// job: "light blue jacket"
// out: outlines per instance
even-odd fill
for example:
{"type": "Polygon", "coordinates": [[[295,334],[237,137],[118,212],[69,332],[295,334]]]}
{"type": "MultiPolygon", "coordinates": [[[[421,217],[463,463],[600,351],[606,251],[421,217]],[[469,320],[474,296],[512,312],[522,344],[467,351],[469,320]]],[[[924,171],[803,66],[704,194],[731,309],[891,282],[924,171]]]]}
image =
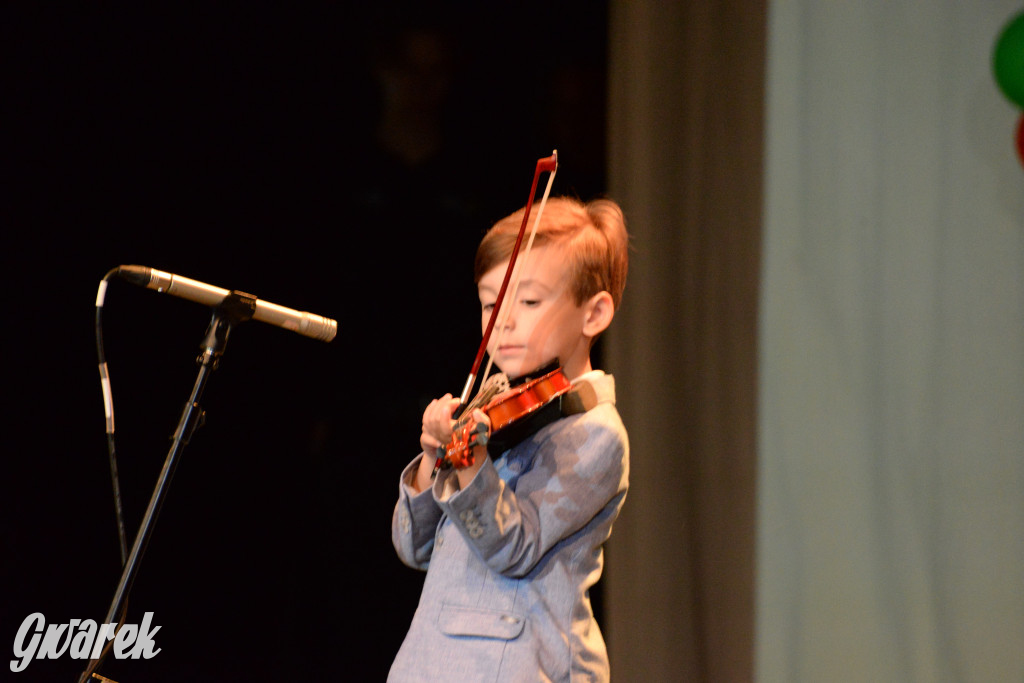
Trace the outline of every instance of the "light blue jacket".
{"type": "Polygon", "coordinates": [[[593,408],[558,420],[495,459],[485,462],[467,488],[460,491],[453,469],[440,471],[431,490],[415,494],[407,483],[415,474],[420,455],[404,469],[392,522],[393,543],[404,564],[427,571],[419,603],[407,635],[392,666],[388,681],[471,682],[609,681],[609,665],[604,641],[591,609],[588,589],[600,578],[603,565],[603,546],[625,499],[628,485],[628,439],[616,408],[613,377],[598,371],[587,376],[593,408]]]}

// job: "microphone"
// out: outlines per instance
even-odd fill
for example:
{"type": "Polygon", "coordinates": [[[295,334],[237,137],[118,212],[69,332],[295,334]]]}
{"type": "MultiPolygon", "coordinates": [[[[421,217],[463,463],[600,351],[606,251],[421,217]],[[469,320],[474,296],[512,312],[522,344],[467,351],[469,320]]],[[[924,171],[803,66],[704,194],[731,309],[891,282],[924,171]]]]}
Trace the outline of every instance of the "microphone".
{"type": "MultiPolygon", "coordinates": [[[[146,267],[135,265],[127,265],[116,268],[116,274],[131,283],[213,307],[219,304],[230,295],[231,291],[177,275],[146,267]]],[[[253,319],[275,325],[315,339],[330,342],[337,334],[337,321],[307,312],[298,311],[261,300],[256,299],[253,319]]]]}

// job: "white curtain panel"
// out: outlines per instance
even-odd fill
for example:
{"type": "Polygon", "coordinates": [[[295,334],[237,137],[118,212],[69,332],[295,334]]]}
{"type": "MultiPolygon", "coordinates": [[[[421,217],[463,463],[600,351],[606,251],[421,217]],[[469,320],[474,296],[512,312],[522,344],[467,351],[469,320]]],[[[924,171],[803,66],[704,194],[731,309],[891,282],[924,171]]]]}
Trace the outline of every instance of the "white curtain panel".
{"type": "Polygon", "coordinates": [[[763,278],[760,313],[759,457],[756,649],[757,679],[770,682],[879,681],[1024,681],[1024,170],[1014,148],[1014,126],[1022,112],[1002,96],[994,80],[991,55],[1001,28],[1024,7],[1020,0],[775,1],[769,7],[763,278]]]}

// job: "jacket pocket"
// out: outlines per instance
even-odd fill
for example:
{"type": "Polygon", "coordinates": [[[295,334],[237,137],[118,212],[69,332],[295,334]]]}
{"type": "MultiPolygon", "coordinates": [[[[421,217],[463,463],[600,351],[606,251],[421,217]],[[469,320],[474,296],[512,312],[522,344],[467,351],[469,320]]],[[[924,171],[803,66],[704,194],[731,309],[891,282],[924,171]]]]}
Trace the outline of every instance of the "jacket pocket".
{"type": "Polygon", "coordinates": [[[517,638],[522,632],[525,626],[525,618],[511,612],[443,604],[438,617],[438,626],[443,633],[454,636],[471,636],[509,640],[517,638]]]}

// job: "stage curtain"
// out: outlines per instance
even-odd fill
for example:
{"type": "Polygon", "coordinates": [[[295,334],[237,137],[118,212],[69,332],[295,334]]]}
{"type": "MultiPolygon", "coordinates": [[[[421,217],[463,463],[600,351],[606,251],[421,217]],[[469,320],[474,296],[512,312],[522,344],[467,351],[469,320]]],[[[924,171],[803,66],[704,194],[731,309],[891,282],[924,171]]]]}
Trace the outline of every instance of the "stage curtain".
{"type": "Polygon", "coordinates": [[[733,0],[672,3],[643,0],[611,2],[609,70],[609,194],[622,202],[633,239],[630,275],[624,302],[603,345],[604,368],[616,375],[619,407],[631,435],[631,490],[608,547],[603,593],[613,681],[749,681],[753,676],[756,441],[756,358],[762,195],[765,10],[762,2],[733,0]]]}
{"type": "Polygon", "coordinates": [[[625,207],[636,247],[626,301],[604,344],[604,365],[618,376],[620,407],[633,438],[632,491],[608,548],[604,593],[607,632],[615,681],[1021,681],[1024,673],[1024,418],[1024,169],[1012,143],[1019,112],[996,88],[990,59],[999,31],[1022,7],[1013,1],[822,3],[783,0],[762,4],[613,2],[610,18],[609,190],[625,207]]]}
{"type": "Polygon", "coordinates": [[[1002,25],[1023,8],[1018,1],[969,2],[951,0],[841,3],[789,0],[770,3],[764,254],[760,333],[757,628],[757,678],[766,681],[1024,681],[1024,253],[1024,170],[1013,149],[1013,130],[1020,112],[999,94],[993,74],[991,54],[1002,25]]]}

